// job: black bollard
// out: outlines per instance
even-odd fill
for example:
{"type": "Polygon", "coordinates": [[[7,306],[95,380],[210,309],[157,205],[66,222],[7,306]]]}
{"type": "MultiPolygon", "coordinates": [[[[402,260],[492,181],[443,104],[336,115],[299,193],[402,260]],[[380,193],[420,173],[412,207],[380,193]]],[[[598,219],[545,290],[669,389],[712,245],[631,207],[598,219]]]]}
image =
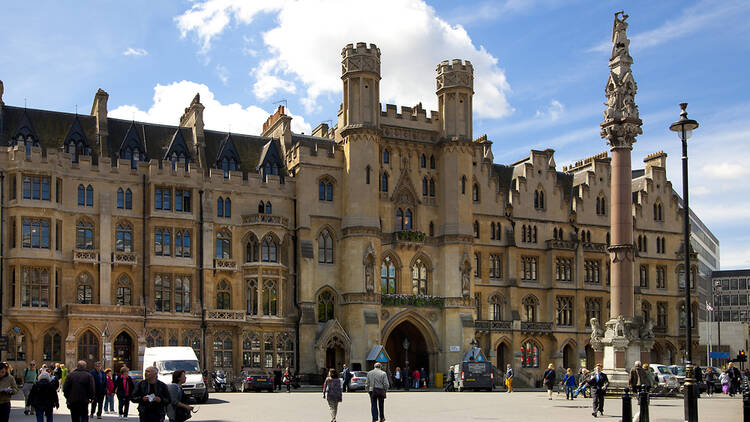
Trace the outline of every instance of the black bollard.
{"type": "Polygon", "coordinates": [[[624,394],[622,397],[622,422],[628,422],[632,421],[632,397],[629,393],[629,388],[624,388],[624,394]]]}
{"type": "Polygon", "coordinates": [[[750,422],[750,384],[746,379],[743,394],[743,422],[750,422]]]}
{"type": "Polygon", "coordinates": [[[639,394],[639,422],[649,422],[649,398],[648,387],[641,387],[639,394]]]}

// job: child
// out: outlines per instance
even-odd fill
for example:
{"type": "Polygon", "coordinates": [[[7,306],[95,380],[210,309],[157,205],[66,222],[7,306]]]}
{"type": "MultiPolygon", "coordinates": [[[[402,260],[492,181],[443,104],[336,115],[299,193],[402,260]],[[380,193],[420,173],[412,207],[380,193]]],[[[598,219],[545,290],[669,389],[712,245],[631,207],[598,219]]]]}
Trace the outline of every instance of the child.
{"type": "Polygon", "coordinates": [[[574,392],[576,385],[576,380],[571,369],[568,368],[564,377],[563,382],[564,387],[565,385],[566,396],[566,400],[574,400],[574,392]]]}
{"type": "Polygon", "coordinates": [[[105,370],[106,380],[106,393],[104,405],[104,412],[114,414],[114,382],[112,378],[112,371],[109,367],[105,370]]]}

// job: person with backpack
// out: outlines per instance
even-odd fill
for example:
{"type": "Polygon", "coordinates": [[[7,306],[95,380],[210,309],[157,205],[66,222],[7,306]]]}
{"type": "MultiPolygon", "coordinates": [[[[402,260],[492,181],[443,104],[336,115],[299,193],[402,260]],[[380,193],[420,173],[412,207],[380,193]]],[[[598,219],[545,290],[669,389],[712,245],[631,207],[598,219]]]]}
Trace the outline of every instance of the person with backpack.
{"type": "Polygon", "coordinates": [[[72,422],[84,422],[88,421],[88,404],[95,399],[95,382],[93,377],[90,372],[86,370],[87,362],[83,360],[78,360],[76,369],[69,374],[63,384],[63,393],[67,402],[67,406],[70,412],[72,422]]]}
{"type": "Polygon", "coordinates": [[[51,381],[52,378],[48,372],[44,371],[39,374],[37,382],[33,386],[29,394],[29,403],[36,412],[37,422],[44,422],[45,418],[47,422],[53,421],[53,409],[59,409],[59,402],[57,390],[58,384],[51,381]]]}
{"type": "Polygon", "coordinates": [[[167,415],[170,422],[183,422],[191,417],[191,411],[195,408],[187,403],[182,386],[186,381],[185,370],[175,370],[172,375],[172,382],[168,387],[170,399],[171,401],[167,408],[167,415]]]}
{"type": "Polygon", "coordinates": [[[327,400],[331,417],[331,422],[336,422],[337,412],[339,403],[342,401],[342,396],[343,380],[339,378],[339,375],[335,369],[331,368],[323,386],[323,398],[327,400]]]}
{"type": "Polygon", "coordinates": [[[27,415],[34,415],[34,409],[30,404],[28,398],[32,388],[34,384],[35,384],[40,372],[36,367],[36,362],[32,360],[30,363],[29,367],[25,368],[22,374],[23,390],[25,407],[24,414],[27,415]]]}

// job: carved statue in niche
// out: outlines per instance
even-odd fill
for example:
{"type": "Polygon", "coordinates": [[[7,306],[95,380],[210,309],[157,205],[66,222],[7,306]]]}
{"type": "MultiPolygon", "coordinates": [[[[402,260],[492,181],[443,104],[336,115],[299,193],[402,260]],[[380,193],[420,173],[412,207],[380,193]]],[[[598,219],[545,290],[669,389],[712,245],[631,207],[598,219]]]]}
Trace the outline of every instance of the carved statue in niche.
{"type": "Polygon", "coordinates": [[[461,271],[461,276],[462,294],[464,298],[468,298],[470,294],[470,285],[471,269],[469,265],[465,264],[463,269],[461,271]]]}
{"type": "Polygon", "coordinates": [[[365,265],[365,286],[367,293],[374,293],[374,262],[369,258],[365,265]]]}
{"type": "Polygon", "coordinates": [[[604,330],[600,327],[599,323],[598,318],[594,317],[590,319],[590,323],[592,330],[590,339],[592,344],[600,344],[602,339],[604,335],[604,330]]]}

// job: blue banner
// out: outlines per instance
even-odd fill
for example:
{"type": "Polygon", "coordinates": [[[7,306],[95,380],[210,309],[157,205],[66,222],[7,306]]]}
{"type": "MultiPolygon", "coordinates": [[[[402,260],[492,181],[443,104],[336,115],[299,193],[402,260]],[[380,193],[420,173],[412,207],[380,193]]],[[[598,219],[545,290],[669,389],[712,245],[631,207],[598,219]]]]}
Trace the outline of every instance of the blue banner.
{"type": "Polygon", "coordinates": [[[729,352],[711,352],[710,354],[710,358],[723,359],[729,359],[729,352]]]}

